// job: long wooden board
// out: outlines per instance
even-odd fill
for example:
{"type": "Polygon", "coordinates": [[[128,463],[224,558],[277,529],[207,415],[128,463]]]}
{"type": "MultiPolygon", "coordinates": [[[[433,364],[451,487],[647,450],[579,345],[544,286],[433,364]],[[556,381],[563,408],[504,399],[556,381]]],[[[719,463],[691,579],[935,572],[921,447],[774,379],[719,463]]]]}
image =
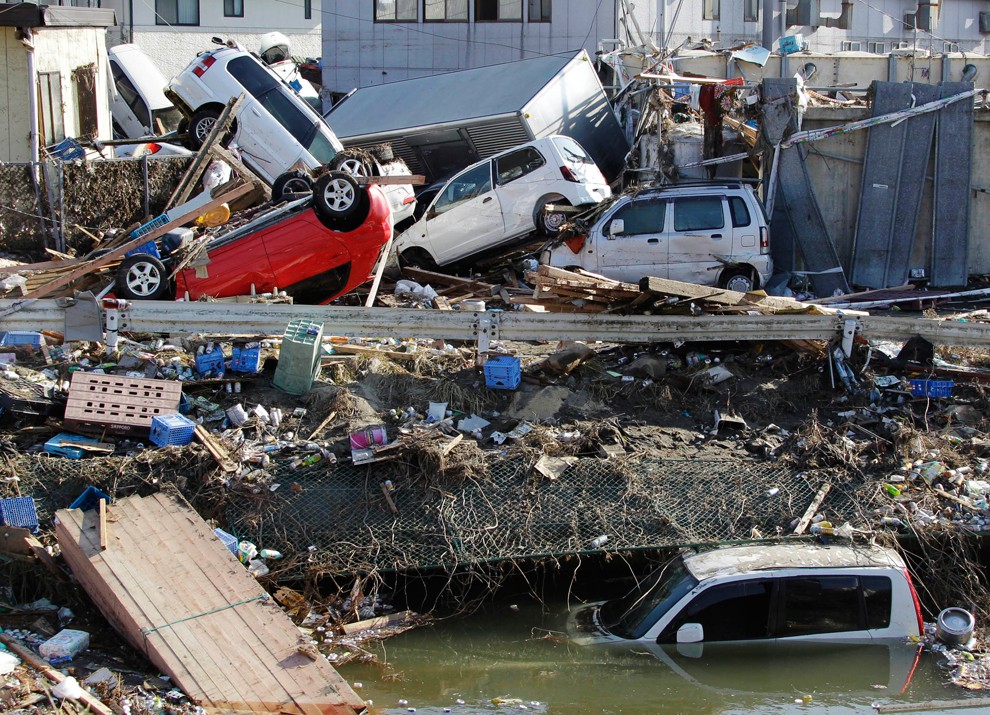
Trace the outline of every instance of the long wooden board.
{"type": "Polygon", "coordinates": [[[298,629],[192,509],[178,497],[158,494],[147,497],[129,496],[106,507],[105,550],[100,547],[100,514],[96,511],[62,510],[57,513],[56,537],[73,574],[113,626],[196,703],[210,713],[284,713],[288,715],[354,715],[364,709],[364,703],[322,656],[314,660],[298,650],[305,644],[298,629]]]}

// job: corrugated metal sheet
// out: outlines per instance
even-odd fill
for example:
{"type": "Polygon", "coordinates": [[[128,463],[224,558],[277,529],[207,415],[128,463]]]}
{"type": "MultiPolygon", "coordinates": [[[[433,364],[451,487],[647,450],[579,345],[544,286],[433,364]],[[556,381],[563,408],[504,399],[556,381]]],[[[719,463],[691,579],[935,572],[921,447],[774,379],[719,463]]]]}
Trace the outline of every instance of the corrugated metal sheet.
{"type": "MultiPolygon", "coordinates": [[[[404,161],[410,169],[413,174],[425,174],[424,167],[418,154],[412,149],[407,141],[402,137],[395,137],[384,142],[391,145],[394,155],[404,161]]],[[[379,139],[369,141],[343,141],[342,143],[349,148],[357,148],[367,150],[382,143],[379,139]]]]}
{"type": "MultiPolygon", "coordinates": [[[[968,247],[970,202],[971,198],[970,180],[972,168],[972,146],[974,103],[968,99],[953,103],[939,112],[935,169],[934,232],[932,258],[931,285],[941,287],[966,285],[968,278],[968,247]]],[[[970,82],[947,82],[941,84],[941,97],[947,97],[974,89],[970,82]]]]}
{"type": "Polygon", "coordinates": [[[482,124],[467,127],[466,131],[480,158],[485,158],[507,149],[529,141],[531,137],[518,116],[500,120],[496,120],[482,124]]]}

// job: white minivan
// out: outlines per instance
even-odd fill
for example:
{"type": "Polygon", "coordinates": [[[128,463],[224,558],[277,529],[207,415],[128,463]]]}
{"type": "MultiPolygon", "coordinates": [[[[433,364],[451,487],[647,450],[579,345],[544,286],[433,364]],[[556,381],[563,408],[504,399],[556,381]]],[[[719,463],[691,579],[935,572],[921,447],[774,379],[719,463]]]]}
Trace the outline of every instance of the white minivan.
{"type": "Polygon", "coordinates": [[[422,267],[447,265],[538,230],[545,236],[556,236],[569,214],[547,210],[550,205],[592,207],[611,195],[610,187],[594,161],[576,140],[565,136],[554,135],[529,142],[500,153],[469,166],[448,180],[418,221],[396,239],[396,249],[402,262],[422,267]]]}
{"type": "Polygon", "coordinates": [[[107,50],[109,67],[112,76],[111,109],[115,131],[123,138],[135,139],[174,132],[182,119],[182,114],[164,94],[166,80],[152,60],[135,44],[121,44],[107,50]]]}

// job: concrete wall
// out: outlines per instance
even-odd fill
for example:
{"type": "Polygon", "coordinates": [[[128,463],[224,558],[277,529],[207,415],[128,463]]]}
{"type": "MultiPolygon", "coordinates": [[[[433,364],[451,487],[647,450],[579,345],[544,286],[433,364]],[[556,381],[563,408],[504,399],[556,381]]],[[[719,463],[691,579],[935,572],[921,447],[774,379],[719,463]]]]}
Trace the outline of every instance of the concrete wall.
{"type": "MultiPolygon", "coordinates": [[[[868,129],[811,143],[808,166],[816,197],[832,237],[836,244],[841,261],[848,271],[852,254],[862,176],[862,165],[868,138],[868,129]]],[[[990,115],[984,112],[976,115],[973,140],[969,227],[969,273],[974,274],[990,274],[990,160],[990,115]]],[[[911,264],[911,268],[925,268],[930,275],[933,183],[930,179],[925,185],[911,264]]],[[[869,117],[867,109],[838,109],[812,108],[805,115],[803,129],[810,129],[839,125],[869,117]]],[[[933,171],[930,165],[928,175],[932,177],[933,171]]]]}
{"type": "Polygon", "coordinates": [[[142,0],[133,2],[133,39],[128,38],[131,21],[128,0],[102,0],[102,7],[116,9],[118,26],[108,32],[110,46],[131,41],[139,45],[156,63],[166,78],[170,79],[187,66],[197,53],[212,48],[211,38],[215,36],[238,41],[248,50],[258,52],[261,35],[278,30],[290,39],[292,55],[306,57],[319,57],[321,52],[321,0],[312,0],[312,18],[304,18],[303,0],[244,0],[244,17],[223,17],[224,0],[200,0],[200,24],[196,26],[178,26],[156,25],[155,0],[142,0]]]}
{"type": "Polygon", "coordinates": [[[324,85],[334,92],[346,92],[350,89],[462,69],[467,69],[585,48],[594,56],[599,39],[615,37],[614,2],[593,0],[557,0],[552,6],[552,22],[538,23],[527,22],[528,2],[523,2],[523,22],[474,22],[474,2],[468,2],[470,22],[423,22],[423,5],[419,2],[419,21],[414,23],[374,22],[374,0],[324,0],[324,12],[328,19],[324,26],[323,52],[324,62],[324,85]]]}
{"type": "MultiPolygon", "coordinates": [[[[76,68],[92,64],[97,64],[96,98],[99,137],[111,137],[111,123],[107,91],[107,65],[105,35],[103,28],[37,28],[34,33],[34,41],[37,72],[59,72],[62,101],[62,117],[66,136],[76,136],[79,131],[78,100],[71,72],[76,68]]],[[[0,75],[0,161],[30,161],[29,129],[30,125],[29,107],[30,87],[27,71],[27,56],[25,48],[16,36],[15,28],[2,27],[0,31],[0,59],[4,60],[0,75]]]]}

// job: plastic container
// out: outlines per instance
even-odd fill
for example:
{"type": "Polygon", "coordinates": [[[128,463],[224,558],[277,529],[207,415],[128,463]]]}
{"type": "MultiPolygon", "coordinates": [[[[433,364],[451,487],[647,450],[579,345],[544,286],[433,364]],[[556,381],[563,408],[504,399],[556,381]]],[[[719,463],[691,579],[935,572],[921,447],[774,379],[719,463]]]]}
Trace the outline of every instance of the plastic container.
{"type": "Polygon", "coordinates": [[[91,639],[87,632],[70,629],[64,629],[49,640],[39,646],[39,652],[46,660],[70,659],[87,649],[91,639]]]}
{"type": "Polygon", "coordinates": [[[147,254],[159,259],[161,258],[160,252],[155,242],[154,241],[150,241],[142,245],[125,253],[125,257],[129,257],[138,254],[147,254]]]}
{"type": "Polygon", "coordinates": [[[232,357],[230,367],[231,371],[246,373],[257,373],[260,369],[260,347],[242,347],[234,346],[232,352],[232,357]]]}
{"type": "Polygon", "coordinates": [[[351,449],[365,449],[375,445],[383,445],[387,443],[387,433],[384,426],[377,426],[364,429],[351,433],[350,438],[350,443],[351,449]]]}
{"type": "Polygon", "coordinates": [[[162,415],[153,417],[150,433],[150,440],[158,446],[177,445],[186,445],[192,442],[196,424],[180,414],[162,415]]]}
{"type": "Polygon", "coordinates": [[[236,556],[238,555],[238,539],[224,530],[216,527],[213,531],[220,540],[231,553],[236,556]]]}
{"type": "Polygon", "coordinates": [[[936,626],[936,637],[944,643],[954,645],[966,644],[972,636],[975,626],[975,619],[973,615],[964,609],[956,607],[951,607],[943,610],[939,613],[936,626]]]}
{"type": "Polygon", "coordinates": [[[111,497],[94,486],[88,486],[72,503],[69,508],[72,509],[80,509],[83,511],[88,511],[97,508],[99,499],[102,499],[108,503],[112,502],[111,497]]]}
{"type": "Polygon", "coordinates": [[[46,344],[44,336],[37,332],[29,331],[8,331],[0,335],[0,346],[8,347],[19,346],[30,346],[38,348],[46,344]]]}
{"type": "Polygon", "coordinates": [[[323,332],[323,324],[298,319],[289,323],[283,335],[278,364],[272,382],[273,386],[289,394],[300,395],[307,393],[320,370],[323,332]]]}
{"type": "Polygon", "coordinates": [[[33,497],[12,497],[0,499],[0,524],[13,527],[25,528],[34,531],[38,531],[39,523],[35,503],[33,497]]]}
{"type": "Polygon", "coordinates": [[[954,382],[946,380],[935,380],[913,379],[910,382],[912,395],[918,397],[926,397],[945,398],[950,397],[954,386],[954,382]]]}
{"type": "MultiPolygon", "coordinates": [[[[137,238],[141,236],[146,235],[159,228],[167,224],[170,220],[167,214],[162,214],[133,230],[128,236],[132,239],[137,238]]],[[[144,245],[138,249],[139,253],[144,247],[144,245]]],[[[156,248],[155,255],[158,257],[156,248]]]]}
{"type": "Polygon", "coordinates": [[[100,441],[94,438],[62,432],[46,441],[44,445],[43,451],[47,453],[62,456],[71,459],[80,459],[87,454],[85,450],[79,447],[69,446],[63,446],[62,443],[67,441],[97,444],[100,441]]]}
{"type": "Polygon", "coordinates": [[[519,358],[508,356],[498,356],[488,360],[484,366],[484,373],[487,387],[494,389],[515,389],[521,381],[521,366],[519,358]]]}
{"type": "Polygon", "coordinates": [[[197,372],[203,375],[210,373],[223,373],[224,369],[224,356],[221,348],[218,344],[211,352],[196,355],[195,359],[197,372]]]}

